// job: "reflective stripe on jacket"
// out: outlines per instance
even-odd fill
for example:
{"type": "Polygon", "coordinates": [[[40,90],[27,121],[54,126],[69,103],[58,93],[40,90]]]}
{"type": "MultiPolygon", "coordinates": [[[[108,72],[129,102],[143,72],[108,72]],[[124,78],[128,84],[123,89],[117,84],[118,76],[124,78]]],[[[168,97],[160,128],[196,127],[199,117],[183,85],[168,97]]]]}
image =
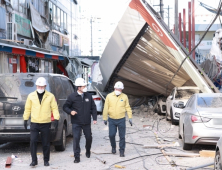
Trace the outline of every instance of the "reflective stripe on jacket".
{"type": "Polygon", "coordinates": [[[108,120],[108,114],[110,118],[115,119],[120,119],[125,117],[125,113],[127,112],[129,118],[132,118],[132,112],[131,108],[129,104],[128,98],[126,94],[122,93],[117,97],[115,93],[113,92],[109,94],[108,94],[106,98],[103,113],[103,120],[108,120]]]}
{"type": "Polygon", "coordinates": [[[45,94],[43,96],[41,104],[40,104],[38,96],[36,91],[33,92],[28,95],[25,106],[25,110],[23,116],[24,120],[28,120],[31,114],[31,122],[36,123],[47,123],[51,122],[51,112],[53,112],[54,119],[59,120],[60,116],[59,114],[58,107],[56,100],[53,94],[45,90],[45,94]]]}

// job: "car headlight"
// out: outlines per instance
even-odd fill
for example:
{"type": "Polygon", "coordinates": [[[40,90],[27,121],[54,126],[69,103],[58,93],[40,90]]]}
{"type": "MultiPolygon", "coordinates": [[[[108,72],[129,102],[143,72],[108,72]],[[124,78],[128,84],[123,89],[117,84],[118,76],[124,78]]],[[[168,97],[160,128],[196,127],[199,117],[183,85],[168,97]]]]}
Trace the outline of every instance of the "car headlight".
{"type": "Polygon", "coordinates": [[[180,117],[180,113],[176,112],[175,113],[175,117],[179,118],[180,117]]]}
{"type": "Polygon", "coordinates": [[[184,107],[184,102],[180,101],[176,103],[173,103],[173,105],[175,108],[179,108],[183,109],[185,106],[184,107]]]}

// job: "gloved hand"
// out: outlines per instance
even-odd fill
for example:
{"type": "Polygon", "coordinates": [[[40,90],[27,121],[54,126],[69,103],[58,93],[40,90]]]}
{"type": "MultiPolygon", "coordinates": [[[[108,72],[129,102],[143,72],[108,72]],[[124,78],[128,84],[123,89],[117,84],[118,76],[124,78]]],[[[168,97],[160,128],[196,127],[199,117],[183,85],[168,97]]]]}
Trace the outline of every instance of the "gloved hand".
{"type": "Polygon", "coordinates": [[[27,129],[27,120],[24,120],[24,127],[26,131],[27,129]]]}
{"type": "Polygon", "coordinates": [[[104,120],[104,124],[107,125],[107,120],[104,120]]]}
{"type": "Polygon", "coordinates": [[[55,131],[57,131],[58,125],[58,120],[55,119],[54,122],[55,127],[55,131]]]}
{"type": "Polygon", "coordinates": [[[131,119],[130,117],[129,122],[132,127],[132,118],[131,119]]]}

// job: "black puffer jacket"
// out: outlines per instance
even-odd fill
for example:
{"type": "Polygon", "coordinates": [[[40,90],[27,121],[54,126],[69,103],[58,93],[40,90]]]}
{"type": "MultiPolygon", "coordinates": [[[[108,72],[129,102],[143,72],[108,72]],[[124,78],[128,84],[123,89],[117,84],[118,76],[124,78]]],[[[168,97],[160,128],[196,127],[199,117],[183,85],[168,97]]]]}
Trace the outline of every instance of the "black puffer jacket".
{"type": "Polygon", "coordinates": [[[76,92],[68,96],[68,98],[63,106],[63,110],[68,114],[71,114],[71,111],[76,111],[77,113],[76,115],[72,116],[71,117],[71,123],[74,124],[90,124],[91,122],[91,114],[93,118],[96,122],[97,118],[97,111],[96,106],[91,94],[87,92],[85,93],[84,94],[83,98],[76,92]]]}

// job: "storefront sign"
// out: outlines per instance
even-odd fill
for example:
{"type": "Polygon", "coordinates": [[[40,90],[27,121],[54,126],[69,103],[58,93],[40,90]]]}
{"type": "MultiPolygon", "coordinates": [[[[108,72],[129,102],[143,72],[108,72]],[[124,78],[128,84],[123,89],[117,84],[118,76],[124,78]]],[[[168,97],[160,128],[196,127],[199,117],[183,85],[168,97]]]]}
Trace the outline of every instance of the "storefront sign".
{"type": "Polygon", "coordinates": [[[15,58],[9,58],[9,63],[12,64],[17,64],[17,59],[15,58]]]}
{"type": "Polygon", "coordinates": [[[23,35],[24,36],[32,38],[31,37],[31,31],[30,24],[30,20],[24,18],[16,14],[15,15],[15,23],[17,23],[17,34],[23,35]]]}

